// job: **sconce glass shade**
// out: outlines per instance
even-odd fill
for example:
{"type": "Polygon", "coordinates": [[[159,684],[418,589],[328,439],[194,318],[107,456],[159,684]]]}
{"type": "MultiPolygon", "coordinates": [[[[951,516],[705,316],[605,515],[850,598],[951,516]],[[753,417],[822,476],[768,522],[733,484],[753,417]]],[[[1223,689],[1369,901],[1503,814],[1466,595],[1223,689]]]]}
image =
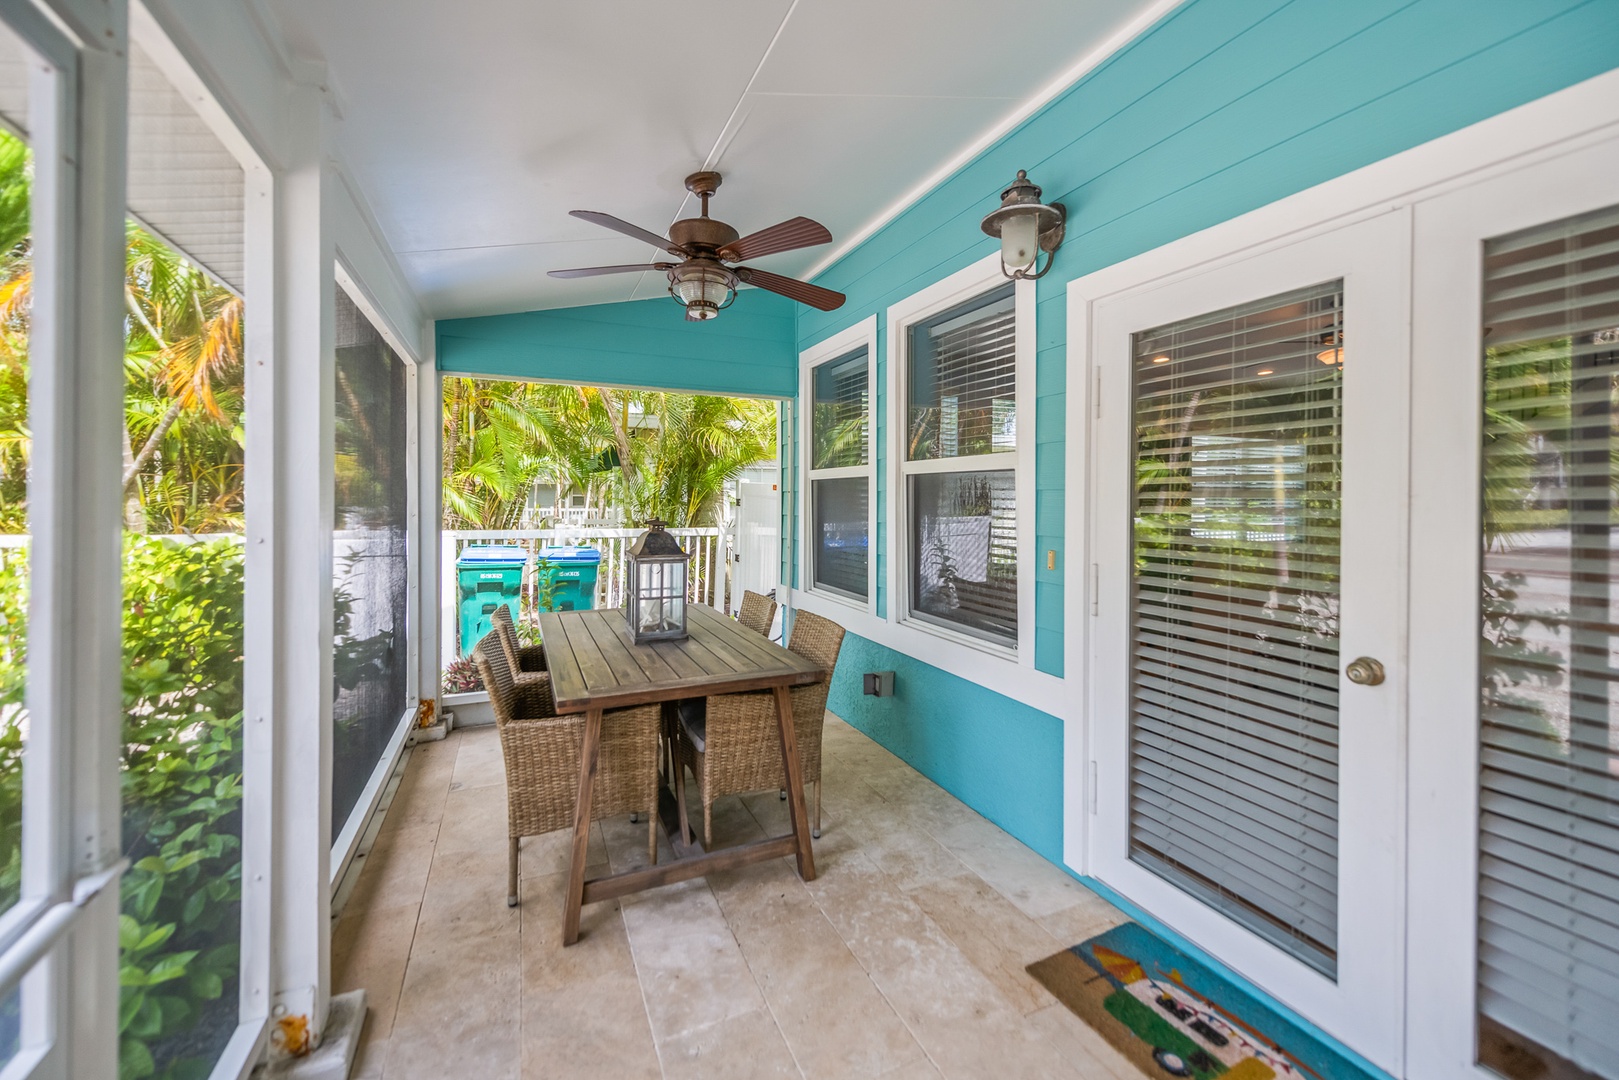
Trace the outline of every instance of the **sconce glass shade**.
{"type": "Polygon", "coordinates": [[[682,550],[674,537],[667,533],[663,522],[654,519],[627,553],[629,574],[626,615],[633,639],[638,644],[661,640],[676,640],[687,637],[687,608],[689,555],[682,550]]]}
{"type": "Polygon", "coordinates": [[[1025,213],[1007,218],[1002,226],[1001,235],[1003,265],[1010,268],[1030,268],[1037,258],[1039,222],[1035,214],[1025,213]]]}
{"type": "Polygon", "coordinates": [[[1044,275],[1050,268],[1055,251],[1063,241],[1066,212],[1061,203],[1043,204],[1041,188],[1028,180],[1026,171],[1019,170],[1015,182],[1003,192],[1001,205],[982,220],[981,227],[985,233],[1002,241],[1002,272],[1012,279],[1033,279],[1044,275]],[[1045,268],[1035,269],[1041,250],[1048,255],[1045,268]]]}
{"type": "Polygon", "coordinates": [[[689,261],[669,270],[670,294],[685,307],[688,321],[700,321],[713,318],[735,299],[736,277],[721,265],[689,261]]]}

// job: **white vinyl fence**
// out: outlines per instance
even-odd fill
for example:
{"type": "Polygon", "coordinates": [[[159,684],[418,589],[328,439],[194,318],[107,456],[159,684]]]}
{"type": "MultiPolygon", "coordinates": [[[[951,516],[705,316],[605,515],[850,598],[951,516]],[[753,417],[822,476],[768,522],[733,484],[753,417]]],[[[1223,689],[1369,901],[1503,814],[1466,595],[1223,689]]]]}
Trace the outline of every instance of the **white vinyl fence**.
{"type": "MultiPolygon", "coordinates": [[[[535,568],[541,549],[553,546],[588,546],[601,552],[595,600],[595,608],[623,607],[628,585],[627,551],[644,529],[579,526],[566,528],[441,532],[441,638],[443,662],[447,664],[461,655],[457,561],[466,546],[492,544],[515,544],[532,557],[523,585],[522,609],[526,612],[533,609],[535,594],[535,568]]],[[[691,556],[688,600],[729,612],[732,537],[716,527],[667,529],[691,556]]]]}

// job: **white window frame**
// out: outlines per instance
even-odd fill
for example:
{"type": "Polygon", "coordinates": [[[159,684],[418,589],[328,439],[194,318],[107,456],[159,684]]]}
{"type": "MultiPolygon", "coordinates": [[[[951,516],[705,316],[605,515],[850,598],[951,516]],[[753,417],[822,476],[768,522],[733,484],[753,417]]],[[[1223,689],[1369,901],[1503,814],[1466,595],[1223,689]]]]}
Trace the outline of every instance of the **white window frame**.
{"type": "Polygon", "coordinates": [[[873,315],[799,353],[801,407],[800,412],[803,483],[800,494],[800,542],[803,555],[803,591],[829,602],[869,613],[876,611],[878,535],[877,464],[877,317],[873,315]],[[816,538],[814,534],[814,481],[865,477],[868,487],[868,516],[867,585],[865,599],[815,585],[816,538]],[[841,360],[862,349],[866,351],[868,407],[865,464],[831,468],[815,468],[811,456],[813,452],[814,377],[817,368],[831,362],[841,360]]]}
{"type": "Polygon", "coordinates": [[[30,521],[27,705],[31,719],[24,778],[21,898],[0,922],[0,993],[22,988],[19,1050],[0,1074],[7,1078],[116,1074],[116,1038],[121,811],[118,771],[121,707],[119,449],[123,383],[105,375],[120,370],[123,349],[124,129],[127,95],[127,42],[117,12],[64,11],[67,5],[13,3],[3,13],[7,27],[30,49],[27,138],[35,163],[31,212],[35,267],[28,396],[35,451],[28,486],[30,521]]]}
{"type": "Polygon", "coordinates": [[[1011,669],[1033,669],[1035,559],[1033,550],[1035,483],[1035,282],[1025,279],[1014,282],[1015,369],[1014,386],[1018,423],[1015,451],[917,462],[906,460],[909,338],[911,326],[1007,284],[997,252],[890,306],[887,317],[888,491],[886,496],[889,550],[888,620],[914,633],[919,650],[906,649],[924,660],[940,651],[922,644],[934,640],[976,652],[966,667],[948,660],[937,665],[959,671],[976,669],[997,661],[1011,669]],[[910,581],[913,560],[909,548],[908,479],[924,473],[1006,471],[1008,457],[1015,477],[1017,548],[1017,640],[1008,646],[912,613],[910,581]]]}

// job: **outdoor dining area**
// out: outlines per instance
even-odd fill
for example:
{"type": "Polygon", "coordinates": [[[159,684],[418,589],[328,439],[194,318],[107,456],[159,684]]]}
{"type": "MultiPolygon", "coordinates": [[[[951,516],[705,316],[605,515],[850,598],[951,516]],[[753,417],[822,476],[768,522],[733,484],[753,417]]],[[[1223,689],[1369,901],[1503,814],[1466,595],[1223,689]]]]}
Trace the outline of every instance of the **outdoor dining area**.
{"type": "Polygon", "coordinates": [[[745,591],[733,616],[687,599],[676,542],[654,524],[634,548],[627,607],[538,612],[539,644],[525,644],[507,606],[497,606],[473,653],[497,721],[414,747],[382,802],[381,824],[353,887],[340,895],[332,944],[335,986],[366,989],[370,1010],[353,1076],[885,1076],[991,1075],[1138,1077],[1140,1072],[1040,988],[1023,968],[1068,940],[1119,924],[1122,914],[825,709],[845,630],[829,618],[798,610],[776,644],[777,602],[745,591]]]}

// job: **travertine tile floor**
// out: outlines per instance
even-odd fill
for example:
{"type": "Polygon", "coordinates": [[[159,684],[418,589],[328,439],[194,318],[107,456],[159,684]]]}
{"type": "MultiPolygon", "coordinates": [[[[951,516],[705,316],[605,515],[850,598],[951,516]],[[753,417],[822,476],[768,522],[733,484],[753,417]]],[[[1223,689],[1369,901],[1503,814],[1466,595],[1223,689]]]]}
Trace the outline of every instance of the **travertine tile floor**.
{"type": "MultiPolygon", "coordinates": [[[[497,734],[492,728],[470,729],[414,749],[362,870],[342,905],[332,940],[335,990],[367,989],[370,1012],[355,1077],[393,1080],[692,1077],[892,1078],[1063,1077],[1139,1080],[1142,1075],[1024,973],[1024,965],[1121,921],[1119,912],[855,730],[830,717],[825,736],[824,830],[816,846],[818,880],[804,884],[786,858],[585,908],[581,942],[564,950],[559,941],[567,833],[523,841],[521,906],[506,907],[504,779],[497,734]]],[[[786,829],[785,803],[769,793],[716,804],[716,846],[786,829]]],[[[645,862],[644,827],[624,819],[596,825],[589,859],[619,869],[645,862]]]]}

